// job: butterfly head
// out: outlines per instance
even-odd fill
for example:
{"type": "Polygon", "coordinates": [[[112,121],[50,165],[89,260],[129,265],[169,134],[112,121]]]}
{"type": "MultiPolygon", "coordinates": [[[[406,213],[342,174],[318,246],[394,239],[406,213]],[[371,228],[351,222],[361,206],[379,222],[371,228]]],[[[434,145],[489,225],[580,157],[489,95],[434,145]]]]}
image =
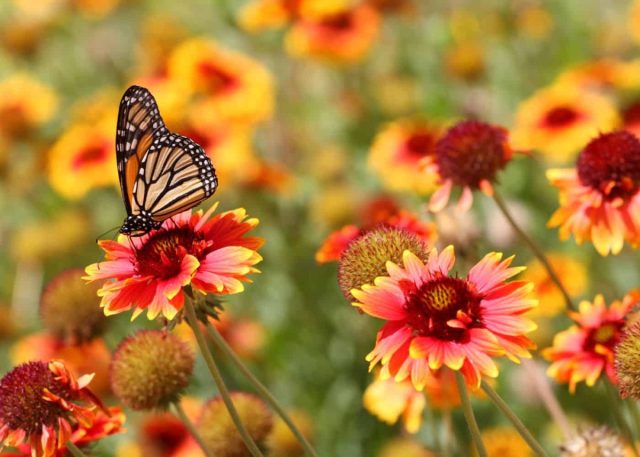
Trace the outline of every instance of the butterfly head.
{"type": "Polygon", "coordinates": [[[129,215],[124,221],[119,231],[121,233],[130,236],[140,236],[145,234],[154,229],[159,229],[162,224],[162,221],[154,221],[148,214],[129,215]]]}

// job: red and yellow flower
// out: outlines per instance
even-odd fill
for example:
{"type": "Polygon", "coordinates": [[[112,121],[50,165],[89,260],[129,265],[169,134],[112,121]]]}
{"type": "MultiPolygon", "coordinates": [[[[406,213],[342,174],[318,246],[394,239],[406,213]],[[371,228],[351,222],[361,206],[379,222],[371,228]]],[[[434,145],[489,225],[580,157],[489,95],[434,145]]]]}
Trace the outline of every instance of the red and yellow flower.
{"type": "Polygon", "coordinates": [[[265,67],[247,56],[221,47],[215,41],[199,38],[186,41],[178,46],[169,58],[168,67],[169,78],[187,83],[200,96],[193,102],[201,105],[201,109],[208,111],[212,117],[247,125],[254,124],[268,119],[272,114],[274,107],[274,91],[272,77],[265,67]]]}
{"type": "Polygon", "coordinates": [[[129,238],[121,234],[117,241],[101,240],[98,245],[106,252],[106,261],[86,267],[87,281],[108,280],[98,292],[102,299],[101,304],[107,316],[133,309],[133,320],[146,310],[149,320],[162,315],[171,321],[182,308],[184,301],[183,287],[190,285],[197,292],[223,295],[238,293],[244,290],[243,282],[248,281],[247,275],[259,271],[253,266],[262,260],[257,251],[264,242],[260,237],[244,236],[258,224],[258,219],[248,218],[245,209],[238,209],[221,213],[211,217],[216,208],[216,203],[206,213],[186,211],[166,221],[164,227],[137,238],[129,238]]]}
{"type": "Polygon", "coordinates": [[[512,146],[519,150],[538,150],[549,160],[555,162],[567,162],[596,134],[612,130],[618,125],[619,119],[615,106],[610,98],[598,92],[582,88],[573,84],[558,84],[536,92],[533,96],[521,103],[516,114],[515,123],[512,132],[512,146]]]}
{"type": "Polygon", "coordinates": [[[370,315],[387,321],[378,333],[375,347],[367,357],[371,369],[380,363],[397,382],[409,378],[419,391],[425,386],[431,370],[436,370],[444,366],[461,371],[469,385],[475,388],[479,386],[482,376],[497,377],[500,372],[492,358],[504,355],[516,362],[523,357],[530,357],[529,349],[535,346],[526,335],[537,327],[522,315],[538,303],[528,296],[533,284],[523,281],[505,281],[525,269],[521,267],[510,267],[512,257],[502,260],[502,254],[493,252],[487,255],[470,270],[466,278],[448,276],[455,262],[453,247],[449,246],[441,252],[433,248],[425,264],[408,250],[403,253],[403,266],[387,262],[388,276],[378,277],[372,285],[365,285],[351,292],[357,301],[353,305],[370,315]]]}
{"type": "Polygon", "coordinates": [[[382,421],[391,425],[396,423],[401,418],[405,429],[410,433],[417,433],[421,426],[424,409],[427,404],[425,394],[417,390],[409,380],[398,382],[392,379],[382,379],[378,376],[366,389],[363,396],[363,402],[365,409],[382,421]]]}
{"type": "Polygon", "coordinates": [[[468,120],[457,123],[448,129],[445,134],[438,139],[435,149],[435,154],[426,167],[425,174],[437,173],[439,187],[432,195],[429,202],[429,209],[434,212],[441,211],[448,204],[453,187],[459,187],[463,190],[457,206],[463,212],[471,207],[473,200],[473,190],[478,189],[489,196],[493,194],[493,183],[498,172],[511,160],[512,152],[508,142],[508,132],[500,127],[477,121],[468,120]]]}
{"type": "Polygon", "coordinates": [[[116,169],[113,164],[113,122],[104,122],[96,124],[82,123],[71,127],[61,135],[49,151],[48,160],[48,173],[49,181],[54,190],[64,197],[75,200],[83,197],[93,188],[116,185],[118,181],[116,169]],[[70,181],[74,185],[69,185],[70,181]]]}
{"type": "Polygon", "coordinates": [[[631,133],[624,131],[617,131],[601,135],[591,141],[579,156],[576,168],[548,170],[547,176],[551,183],[559,189],[560,208],[555,211],[548,223],[549,227],[559,227],[560,238],[564,240],[573,234],[578,244],[589,239],[601,255],[616,254],[622,250],[625,240],[635,246],[640,240],[640,140],[631,133]]]}
{"type": "Polygon", "coordinates": [[[295,56],[317,58],[331,62],[348,64],[360,61],[370,49],[377,36],[380,26],[380,20],[379,13],[372,7],[366,4],[361,4],[348,8],[344,8],[329,12],[321,8],[320,14],[315,11],[308,12],[295,21],[286,38],[286,47],[289,53],[295,56]]]}
{"type": "Polygon", "coordinates": [[[77,379],[69,372],[61,361],[30,362],[17,366],[0,380],[0,450],[7,446],[18,448],[28,446],[33,457],[49,457],[61,455],[66,443],[71,440],[80,445],[84,445],[109,434],[119,431],[124,420],[120,409],[107,409],[87,387],[93,375],[84,375],[77,379]]]}
{"type": "Polygon", "coordinates": [[[413,191],[423,194],[434,190],[437,173],[426,174],[423,169],[422,164],[434,159],[436,142],[441,132],[439,128],[425,121],[410,119],[402,119],[386,125],[377,135],[370,150],[368,161],[370,166],[382,179],[385,186],[394,191],[413,191]]]}
{"type": "Polygon", "coordinates": [[[626,316],[640,301],[640,294],[634,291],[628,294],[621,300],[614,300],[608,308],[602,295],[596,295],[593,302],[584,301],[580,303],[578,312],[570,312],[569,315],[577,324],[555,335],[553,346],[544,350],[543,355],[546,359],[552,362],[547,371],[548,375],[562,383],[568,383],[570,392],[574,392],[577,384],[584,381],[588,386],[593,386],[604,372],[613,383],[617,382],[614,367],[614,349],[621,337],[626,323],[626,316]]]}
{"type": "Polygon", "coordinates": [[[603,89],[610,88],[626,90],[640,88],[640,59],[626,61],[607,58],[584,63],[565,71],[556,79],[556,83],[566,87],[571,86],[588,89],[603,89]]]}

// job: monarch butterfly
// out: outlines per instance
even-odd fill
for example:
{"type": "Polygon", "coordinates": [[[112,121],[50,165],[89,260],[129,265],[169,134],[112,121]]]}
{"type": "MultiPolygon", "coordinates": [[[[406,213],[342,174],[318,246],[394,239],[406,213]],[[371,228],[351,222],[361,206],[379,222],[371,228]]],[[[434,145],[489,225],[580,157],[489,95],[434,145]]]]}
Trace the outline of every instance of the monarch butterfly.
{"type": "Polygon", "coordinates": [[[164,220],[180,212],[190,209],[209,197],[215,192],[218,183],[214,168],[201,146],[188,138],[168,130],[160,114],[155,98],[147,89],[139,86],[130,86],[124,94],[120,102],[116,134],[116,154],[119,179],[123,201],[128,214],[120,229],[120,233],[140,237],[153,229],[159,229],[164,220]]]}

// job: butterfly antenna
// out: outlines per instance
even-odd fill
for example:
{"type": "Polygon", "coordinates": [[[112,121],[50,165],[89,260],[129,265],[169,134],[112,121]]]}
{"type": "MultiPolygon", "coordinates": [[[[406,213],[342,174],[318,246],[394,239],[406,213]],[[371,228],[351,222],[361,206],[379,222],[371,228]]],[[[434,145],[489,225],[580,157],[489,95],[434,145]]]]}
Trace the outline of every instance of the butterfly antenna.
{"type": "MultiPolygon", "coordinates": [[[[103,233],[97,236],[96,239],[96,243],[103,237],[110,232],[117,230],[119,228],[117,225],[116,227],[109,229],[103,233]]],[[[113,239],[115,240],[115,234],[113,239]]]]}

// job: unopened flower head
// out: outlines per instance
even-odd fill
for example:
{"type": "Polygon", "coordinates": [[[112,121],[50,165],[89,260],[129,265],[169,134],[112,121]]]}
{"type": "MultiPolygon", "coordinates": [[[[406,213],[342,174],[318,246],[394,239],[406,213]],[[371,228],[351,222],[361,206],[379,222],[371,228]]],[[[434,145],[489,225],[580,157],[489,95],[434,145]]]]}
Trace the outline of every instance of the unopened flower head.
{"type": "Polygon", "coordinates": [[[552,169],[547,171],[547,176],[551,183],[559,189],[560,208],[554,213],[548,223],[549,227],[559,227],[560,238],[564,240],[573,235],[579,245],[584,241],[591,241],[600,255],[617,254],[622,250],[625,240],[634,246],[640,242],[640,226],[636,216],[640,210],[640,140],[634,135],[626,131],[617,131],[599,135],[587,145],[580,155],[575,169],[552,169]]]}
{"type": "Polygon", "coordinates": [[[615,360],[614,364],[615,370],[619,384],[619,387],[622,398],[631,397],[635,399],[640,399],[640,320],[624,329],[620,341],[615,348],[615,360]]]}
{"type": "Polygon", "coordinates": [[[445,134],[439,139],[436,145],[434,165],[440,177],[440,188],[432,195],[429,206],[432,211],[439,211],[447,205],[453,186],[460,187],[463,191],[458,204],[462,210],[468,209],[472,202],[472,191],[479,189],[488,194],[492,194],[493,184],[499,171],[506,166],[512,155],[508,142],[508,134],[505,129],[478,121],[462,121],[449,128],[445,134]]]}
{"type": "Polygon", "coordinates": [[[136,410],[141,410],[166,407],[172,402],[177,400],[180,395],[189,384],[194,364],[194,355],[189,346],[173,334],[160,330],[144,330],[132,335],[121,342],[116,351],[111,366],[111,386],[117,397],[126,405],[136,410]]]}
{"type": "Polygon", "coordinates": [[[410,377],[415,387],[420,390],[425,386],[431,370],[436,370],[444,366],[461,371],[469,385],[475,388],[479,386],[482,376],[496,377],[499,371],[492,357],[504,355],[515,361],[522,357],[530,357],[529,349],[535,346],[526,335],[536,328],[535,324],[522,315],[538,303],[529,297],[533,285],[525,281],[505,281],[521,271],[523,267],[510,267],[512,258],[502,259],[502,254],[493,252],[487,255],[471,269],[465,278],[448,275],[455,262],[453,247],[449,246],[441,252],[433,248],[425,262],[409,251],[402,253],[402,265],[387,261],[387,276],[382,276],[352,292],[357,301],[353,304],[367,314],[387,321],[378,333],[376,346],[367,357],[371,368],[381,363],[386,371],[398,381],[410,377]]]}
{"type": "Polygon", "coordinates": [[[375,278],[385,274],[387,260],[396,263],[401,261],[404,250],[412,252],[420,258],[426,260],[430,246],[411,232],[401,229],[389,227],[381,227],[365,233],[351,242],[340,258],[338,273],[338,281],[342,292],[349,301],[353,300],[351,290],[373,282],[375,278]]]}
{"type": "Polygon", "coordinates": [[[117,241],[102,240],[98,243],[106,253],[106,261],[90,265],[86,269],[86,280],[108,280],[98,292],[105,314],[110,315],[134,309],[132,320],[146,310],[149,320],[162,315],[168,320],[174,319],[183,306],[185,295],[183,287],[190,285],[195,291],[222,295],[238,293],[244,290],[243,282],[249,281],[247,275],[258,272],[254,265],[263,260],[256,250],[263,244],[262,239],[245,235],[258,224],[257,219],[248,218],[244,209],[238,209],[221,213],[211,217],[217,206],[213,205],[204,215],[201,211],[180,213],[164,223],[163,227],[139,238],[131,238],[121,235],[117,241]]]}
{"type": "MultiPolygon", "coordinates": [[[[197,428],[204,441],[213,454],[219,457],[247,457],[251,456],[232,420],[221,397],[215,397],[204,405],[197,428]]],[[[240,392],[231,392],[231,399],[242,422],[253,440],[260,448],[264,445],[273,424],[272,414],[263,401],[256,396],[240,392]]]]}
{"type": "Polygon", "coordinates": [[[621,437],[606,426],[599,426],[589,428],[579,433],[579,435],[568,440],[560,447],[560,457],[626,457],[625,445],[621,437]]]}
{"type": "Polygon", "coordinates": [[[17,447],[23,444],[29,445],[36,456],[50,457],[71,438],[72,430],[77,426],[88,428],[93,424],[97,417],[96,409],[101,409],[106,415],[110,414],[93,393],[86,387],[93,376],[85,375],[76,380],[69,372],[60,360],[50,362],[29,362],[18,366],[4,376],[0,381],[0,450],[5,446],[17,447]]]}
{"type": "Polygon", "coordinates": [[[94,283],[88,284],[82,280],[83,269],[71,269],[58,274],[46,287],[41,298],[40,313],[44,326],[59,339],[73,343],[80,343],[91,339],[101,334],[106,324],[106,319],[100,308],[100,300],[96,293],[99,288],[98,284],[94,283]]]}

